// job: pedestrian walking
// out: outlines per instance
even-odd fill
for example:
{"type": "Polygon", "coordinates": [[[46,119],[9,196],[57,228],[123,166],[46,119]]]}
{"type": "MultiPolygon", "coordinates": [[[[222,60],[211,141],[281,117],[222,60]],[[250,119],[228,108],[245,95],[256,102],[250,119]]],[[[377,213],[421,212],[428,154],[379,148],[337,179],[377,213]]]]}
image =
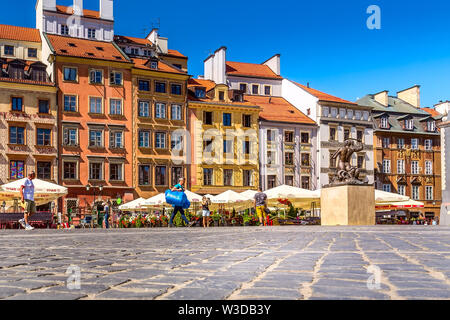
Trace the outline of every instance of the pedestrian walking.
{"type": "Polygon", "coordinates": [[[267,196],[266,194],[262,192],[261,188],[258,188],[258,192],[254,196],[254,204],[255,210],[260,222],[260,225],[262,225],[266,226],[267,224],[266,208],[267,206],[267,196]]]}
{"type": "Polygon", "coordinates": [[[104,213],[105,211],[104,218],[105,228],[108,229],[109,227],[110,208],[110,204],[109,200],[104,203],[104,213]]]}
{"type": "Polygon", "coordinates": [[[33,181],[35,178],[35,173],[33,170],[24,181],[24,182],[20,188],[20,192],[21,198],[22,203],[25,203],[24,218],[19,220],[20,225],[26,230],[32,230],[35,228],[28,224],[29,219],[32,215],[36,213],[36,206],[34,196],[35,191],[33,181]]]}
{"type": "MultiPolygon", "coordinates": [[[[170,217],[169,227],[173,227],[173,221],[175,217],[178,212],[180,213],[182,218],[186,224],[186,226],[190,227],[192,226],[194,222],[189,222],[185,215],[184,210],[181,206],[175,206],[171,218],[170,217]]],[[[184,186],[185,182],[185,178],[179,178],[179,183],[174,186],[171,190],[171,191],[184,192],[185,190],[184,186]]]]}
{"type": "Polygon", "coordinates": [[[209,206],[211,203],[210,199],[205,196],[203,196],[202,201],[202,209],[203,223],[203,227],[205,228],[209,227],[209,223],[210,211],[209,206]]]}

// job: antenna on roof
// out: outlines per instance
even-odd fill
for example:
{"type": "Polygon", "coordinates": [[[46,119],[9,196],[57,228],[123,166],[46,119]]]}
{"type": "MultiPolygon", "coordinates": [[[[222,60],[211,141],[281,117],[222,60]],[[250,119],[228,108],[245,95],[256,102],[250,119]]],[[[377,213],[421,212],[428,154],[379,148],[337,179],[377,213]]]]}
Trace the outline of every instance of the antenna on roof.
{"type": "Polygon", "coordinates": [[[310,84],[311,83],[307,82],[307,88],[310,88],[310,84]]]}
{"type": "Polygon", "coordinates": [[[152,29],[160,29],[160,19],[158,16],[157,21],[158,22],[154,23],[152,21],[152,29]]]}

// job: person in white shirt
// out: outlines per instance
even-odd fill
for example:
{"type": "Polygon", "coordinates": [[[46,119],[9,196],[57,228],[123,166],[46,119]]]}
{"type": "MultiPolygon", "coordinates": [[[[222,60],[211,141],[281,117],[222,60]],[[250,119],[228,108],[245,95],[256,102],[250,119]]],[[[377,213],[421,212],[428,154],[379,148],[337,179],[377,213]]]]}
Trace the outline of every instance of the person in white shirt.
{"type": "Polygon", "coordinates": [[[36,176],[33,170],[30,174],[29,172],[27,179],[25,179],[23,184],[20,188],[20,192],[21,198],[22,203],[25,203],[24,218],[18,221],[22,227],[29,231],[34,229],[28,222],[29,217],[36,213],[36,206],[34,196],[34,187],[33,180],[36,176]]]}

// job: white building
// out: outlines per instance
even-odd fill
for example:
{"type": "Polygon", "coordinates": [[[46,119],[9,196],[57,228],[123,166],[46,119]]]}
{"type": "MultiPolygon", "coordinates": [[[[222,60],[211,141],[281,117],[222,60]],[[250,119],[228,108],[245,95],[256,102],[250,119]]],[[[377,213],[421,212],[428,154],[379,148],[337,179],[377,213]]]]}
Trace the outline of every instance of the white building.
{"type": "Polygon", "coordinates": [[[83,8],[83,0],[74,0],[72,6],[67,6],[57,5],[56,0],[37,0],[36,9],[36,28],[43,33],[56,34],[66,36],[102,41],[113,41],[114,37],[114,29],[113,0],[99,0],[99,11],[89,10],[83,8]]]}
{"type": "Polygon", "coordinates": [[[450,101],[440,103],[435,106],[435,110],[443,115],[442,122],[439,124],[441,136],[441,149],[442,191],[442,203],[440,217],[440,225],[450,225],[450,119],[449,115],[450,107],[450,101]]]}

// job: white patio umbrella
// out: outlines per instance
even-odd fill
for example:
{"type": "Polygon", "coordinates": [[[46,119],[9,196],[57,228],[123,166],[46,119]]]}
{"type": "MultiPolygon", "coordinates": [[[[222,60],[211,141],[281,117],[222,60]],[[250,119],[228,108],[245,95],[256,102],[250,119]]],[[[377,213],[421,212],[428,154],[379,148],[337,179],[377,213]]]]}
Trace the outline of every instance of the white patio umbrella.
{"type": "MultiPolygon", "coordinates": [[[[33,179],[34,188],[35,192],[34,197],[37,206],[48,203],[57,199],[67,194],[67,188],[62,186],[38,179],[33,179]]],[[[14,200],[20,200],[20,189],[26,179],[26,178],[14,181],[0,186],[0,201],[5,201],[6,205],[9,206],[14,205],[14,200]]]]}
{"type": "Polygon", "coordinates": [[[395,202],[406,201],[410,200],[410,197],[394,193],[382,191],[383,190],[375,190],[375,201],[378,205],[378,203],[389,202],[395,202]]]}
{"type": "Polygon", "coordinates": [[[139,198],[130,202],[120,205],[118,208],[123,211],[127,211],[127,210],[131,211],[136,210],[140,210],[142,207],[142,203],[147,199],[143,198],[139,198]]]}
{"type": "Polygon", "coordinates": [[[233,208],[237,210],[242,210],[240,209],[246,208],[250,205],[251,201],[247,198],[236,192],[231,190],[229,190],[222,193],[211,198],[212,205],[211,208],[217,208],[221,206],[231,208],[233,208]]]}
{"type": "Polygon", "coordinates": [[[411,200],[403,201],[388,202],[382,203],[377,203],[376,208],[377,210],[398,209],[419,208],[423,208],[425,203],[409,199],[411,200]]]}
{"type": "Polygon", "coordinates": [[[190,202],[201,202],[202,200],[202,196],[187,190],[185,190],[185,193],[187,197],[190,202]]]}
{"type": "Polygon", "coordinates": [[[270,189],[264,192],[267,196],[268,201],[269,205],[275,206],[279,205],[279,199],[288,199],[295,206],[309,206],[313,202],[318,202],[319,198],[317,191],[313,191],[296,187],[286,185],[283,185],[270,189]]]}
{"type": "Polygon", "coordinates": [[[256,194],[259,192],[252,190],[246,190],[246,191],[239,193],[243,196],[249,199],[249,200],[253,200],[255,195],[256,194]]]}
{"type": "MultiPolygon", "coordinates": [[[[171,206],[166,203],[165,197],[165,193],[161,193],[144,201],[141,205],[145,207],[152,207],[171,206]]],[[[185,189],[185,193],[188,199],[191,203],[196,202],[201,202],[202,196],[199,195],[185,189]]]]}

